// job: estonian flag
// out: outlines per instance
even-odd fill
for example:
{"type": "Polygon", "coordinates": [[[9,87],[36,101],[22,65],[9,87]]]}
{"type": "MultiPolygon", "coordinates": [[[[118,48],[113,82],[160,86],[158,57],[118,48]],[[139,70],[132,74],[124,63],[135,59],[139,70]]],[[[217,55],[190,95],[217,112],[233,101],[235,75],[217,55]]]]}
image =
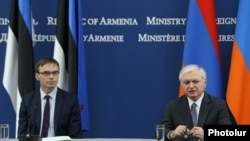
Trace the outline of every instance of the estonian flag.
{"type": "MultiPolygon", "coordinates": [[[[190,64],[196,64],[202,67],[206,70],[207,74],[207,86],[206,91],[211,94],[217,97],[224,98],[222,84],[220,53],[216,23],[215,9],[214,4],[214,0],[190,0],[189,5],[189,9],[187,21],[186,34],[184,47],[183,58],[183,66],[190,64]]],[[[179,96],[184,94],[181,88],[179,96]]]]}
{"type": "MultiPolygon", "coordinates": [[[[31,15],[30,0],[11,0],[10,18],[10,22],[8,30],[8,36],[6,49],[4,69],[3,79],[3,83],[4,87],[9,95],[13,107],[10,108],[15,110],[15,115],[5,118],[9,118],[15,117],[16,122],[15,127],[17,131],[18,116],[21,100],[21,96],[30,92],[34,89],[34,68],[33,57],[32,28],[32,20],[31,15]]],[[[11,127],[11,128],[13,132],[13,128],[11,127]]],[[[4,118],[6,117],[2,117],[0,118],[4,118]]],[[[10,107],[5,107],[8,108],[10,107]]],[[[11,124],[13,123],[8,123],[11,124]]]]}
{"type": "Polygon", "coordinates": [[[77,94],[81,105],[82,105],[82,109],[81,113],[82,123],[83,130],[88,130],[89,128],[88,100],[87,89],[86,76],[85,53],[85,49],[83,41],[82,9],[82,4],[81,0],[58,0],[58,7],[57,28],[56,37],[54,49],[54,58],[59,62],[60,66],[60,70],[58,87],[68,91],[74,94],[77,94]]]}

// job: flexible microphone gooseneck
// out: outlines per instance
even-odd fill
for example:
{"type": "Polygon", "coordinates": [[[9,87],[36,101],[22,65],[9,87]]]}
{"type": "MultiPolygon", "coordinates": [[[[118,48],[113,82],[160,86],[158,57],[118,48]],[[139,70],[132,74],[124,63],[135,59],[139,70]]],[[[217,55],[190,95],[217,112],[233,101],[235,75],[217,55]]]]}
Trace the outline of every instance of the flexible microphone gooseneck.
{"type": "Polygon", "coordinates": [[[184,140],[188,140],[189,138],[189,136],[187,132],[188,132],[187,129],[188,131],[188,127],[191,117],[192,119],[192,115],[191,112],[193,107],[191,105],[191,109],[188,117],[186,123],[186,129],[184,134],[183,137],[184,140]]]}
{"type": "Polygon", "coordinates": [[[38,135],[36,135],[30,134],[31,128],[30,130],[31,126],[31,122],[34,117],[34,113],[36,108],[37,108],[37,104],[34,104],[32,108],[30,114],[29,112],[30,116],[28,120],[27,131],[28,132],[24,135],[21,135],[17,138],[19,138],[19,141],[42,141],[41,137],[38,135]]]}
{"type": "Polygon", "coordinates": [[[37,104],[35,104],[32,109],[30,113],[30,116],[28,122],[27,131],[26,138],[30,138],[31,137],[30,132],[30,128],[31,120],[33,117],[34,112],[37,107],[37,104]]]}
{"type": "Polygon", "coordinates": [[[184,141],[192,141],[190,140],[194,141],[193,140],[197,141],[198,140],[197,137],[193,136],[188,134],[188,126],[191,118],[192,121],[192,113],[191,113],[194,107],[191,106],[190,113],[187,119],[186,124],[186,129],[184,134],[182,138],[183,138],[184,141]]]}

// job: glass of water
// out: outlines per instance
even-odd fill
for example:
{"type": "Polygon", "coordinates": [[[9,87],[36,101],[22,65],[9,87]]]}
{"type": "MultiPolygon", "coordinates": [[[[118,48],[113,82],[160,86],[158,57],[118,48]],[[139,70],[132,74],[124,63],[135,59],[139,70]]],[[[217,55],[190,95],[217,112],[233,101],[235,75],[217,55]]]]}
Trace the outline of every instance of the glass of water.
{"type": "Polygon", "coordinates": [[[165,125],[161,124],[157,125],[156,126],[156,140],[159,141],[165,141],[165,125]]]}
{"type": "Polygon", "coordinates": [[[9,139],[9,124],[0,124],[0,139],[9,139]]]}

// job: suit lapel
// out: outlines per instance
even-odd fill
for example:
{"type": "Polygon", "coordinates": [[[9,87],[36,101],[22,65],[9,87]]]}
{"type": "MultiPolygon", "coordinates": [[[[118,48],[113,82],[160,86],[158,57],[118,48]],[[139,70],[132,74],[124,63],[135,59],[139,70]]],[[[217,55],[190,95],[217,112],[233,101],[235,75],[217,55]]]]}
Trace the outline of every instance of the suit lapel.
{"type": "Polygon", "coordinates": [[[60,89],[58,88],[56,96],[55,108],[54,119],[54,123],[55,131],[56,131],[58,123],[59,113],[60,113],[63,102],[62,97],[63,96],[60,92],[60,89]]]}
{"type": "Polygon", "coordinates": [[[203,126],[208,115],[209,110],[210,112],[211,107],[210,100],[207,94],[205,94],[203,99],[201,105],[199,113],[198,122],[198,126],[202,126],[201,127],[203,126]]]}
{"type": "Polygon", "coordinates": [[[34,102],[36,106],[36,108],[33,114],[33,116],[37,117],[34,119],[35,120],[35,124],[38,129],[36,129],[38,132],[39,133],[41,125],[40,126],[41,122],[41,96],[40,91],[37,91],[33,94],[35,95],[35,99],[34,102]]]}
{"type": "Polygon", "coordinates": [[[186,125],[190,130],[193,126],[192,119],[189,106],[187,98],[187,96],[183,96],[180,101],[181,109],[180,107],[181,111],[180,111],[182,116],[183,117],[181,117],[183,121],[184,125],[186,125]]]}

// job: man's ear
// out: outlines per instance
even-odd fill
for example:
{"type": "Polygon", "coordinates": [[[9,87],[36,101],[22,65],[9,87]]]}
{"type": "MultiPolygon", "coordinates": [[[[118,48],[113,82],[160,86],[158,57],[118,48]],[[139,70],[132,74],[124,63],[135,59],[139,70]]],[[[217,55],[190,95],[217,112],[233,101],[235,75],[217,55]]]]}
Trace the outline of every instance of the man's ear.
{"type": "Polygon", "coordinates": [[[38,80],[41,80],[39,78],[39,74],[37,73],[35,73],[36,80],[40,81],[38,80]]]}

